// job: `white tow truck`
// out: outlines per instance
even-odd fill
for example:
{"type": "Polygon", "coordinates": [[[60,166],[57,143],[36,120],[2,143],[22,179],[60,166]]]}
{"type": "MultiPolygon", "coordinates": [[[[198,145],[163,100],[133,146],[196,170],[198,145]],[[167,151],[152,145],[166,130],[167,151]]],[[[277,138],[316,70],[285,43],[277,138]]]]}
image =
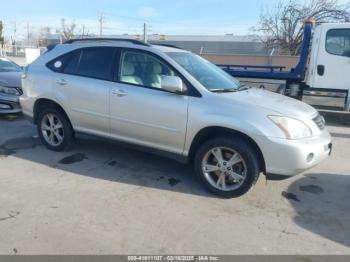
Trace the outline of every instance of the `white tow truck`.
{"type": "Polygon", "coordinates": [[[350,23],[325,23],[317,24],[313,19],[306,19],[304,26],[304,36],[301,51],[300,59],[296,67],[289,70],[282,66],[231,65],[218,65],[230,74],[249,84],[264,88],[265,87],[277,86],[274,91],[299,99],[320,109],[349,112],[350,106],[350,23]]]}

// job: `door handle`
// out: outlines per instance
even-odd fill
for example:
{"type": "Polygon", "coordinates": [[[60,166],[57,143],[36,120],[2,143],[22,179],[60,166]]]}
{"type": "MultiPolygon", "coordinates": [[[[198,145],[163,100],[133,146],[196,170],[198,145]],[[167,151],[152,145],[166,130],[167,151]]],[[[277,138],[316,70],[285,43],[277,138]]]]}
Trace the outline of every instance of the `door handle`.
{"type": "Polygon", "coordinates": [[[119,97],[123,97],[127,95],[127,94],[124,90],[118,89],[113,89],[112,92],[112,94],[117,95],[119,97]]]}
{"type": "Polygon", "coordinates": [[[317,71],[318,75],[323,76],[325,72],[325,66],[323,65],[318,65],[317,67],[317,71]]]}
{"type": "Polygon", "coordinates": [[[58,84],[64,86],[68,84],[68,82],[64,79],[60,79],[56,81],[57,83],[58,84]]]}

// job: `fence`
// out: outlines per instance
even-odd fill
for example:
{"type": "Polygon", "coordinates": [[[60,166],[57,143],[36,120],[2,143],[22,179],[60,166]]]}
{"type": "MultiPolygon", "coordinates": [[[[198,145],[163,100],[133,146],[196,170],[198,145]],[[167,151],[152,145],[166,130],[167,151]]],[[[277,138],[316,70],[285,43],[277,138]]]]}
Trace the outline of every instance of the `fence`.
{"type": "Polygon", "coordinates": [[[296,56],[279,56],[275,55],[271,56],[253,55],[210,55],[204,54],[201,56],[215,64],[224,64],[247,65],[259,65],[282,66],[288,69],[294,68],[297,64],[300,58],[296,56]]]}
{"type": "MultiPolygon", "coordinates": [[[[19,57],[25,57],[25,52],[26,48],[39,48],[36,46],[16,45],[4,45],[1,47],[0,45],[0,56],[4,56],[19,57]]],[[[45,51],[47,49],[43,47],[39,47],[41,52],[41,53],[45,51]]]]}

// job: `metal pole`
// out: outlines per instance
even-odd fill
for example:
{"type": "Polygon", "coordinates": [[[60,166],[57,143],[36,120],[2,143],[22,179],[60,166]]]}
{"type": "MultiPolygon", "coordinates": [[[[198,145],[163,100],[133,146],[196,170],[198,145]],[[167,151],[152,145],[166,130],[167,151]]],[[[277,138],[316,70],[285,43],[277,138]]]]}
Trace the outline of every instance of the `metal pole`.
{"type": "Polygon", "coordinates": [[[147,25],[148,24],[144,23],[143,34],[143,40],[146,44],[148,42],[147,35],[147,25]]]}
{"type": "Polygon", "coordinates": [[[27,30],[27,43],[29,46],[30,34],[30,28],[28,20],[27,22],[26,28],[27,30]]]}
{"type": "Polygon", "coordinates": [[[273,56],[275,52],[275,48],[273,48],[270,53],[269,56],[268,61],[268,65],[271,66],[272,66],[273,58],[273,56]]]}
{"type": "Polygon", "coordinates": [[[102,13],[99,20],[100,25],[99,32],[100,30],[99,34],[101,38],[102,37],[103,31],[103,25],[105,21],[105,17],[102,13]]]}

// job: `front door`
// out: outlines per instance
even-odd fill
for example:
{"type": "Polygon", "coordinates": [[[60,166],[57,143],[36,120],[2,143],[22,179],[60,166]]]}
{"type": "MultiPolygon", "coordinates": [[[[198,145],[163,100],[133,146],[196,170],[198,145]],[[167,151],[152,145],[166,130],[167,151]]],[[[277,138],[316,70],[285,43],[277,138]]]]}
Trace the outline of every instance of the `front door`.
{"type": "Polygon", "coordinates": [[[342,25],[334,25],[330,26],[324,25],[320,43],[315,71],[315,80],[313,87],[319,88],[336,89],[341,89],[350,90],[350,28],[343,28],[342,25]]]}
{"type": "Polygon", "coordinates": [[[159,149],[181,154],[184,146],[186,133],[188,106],[189,101],[187,96],[168,92],[161,89],[161,80],[163,75],[175,75],[175,71],[161,59],[150,53],[137,50],[124,50],[121,55],[121,61],[118,72],[118,81],[113,88],[110,89],[110,106],[111,136],[139,144],[152,147],[159,149]]]}

